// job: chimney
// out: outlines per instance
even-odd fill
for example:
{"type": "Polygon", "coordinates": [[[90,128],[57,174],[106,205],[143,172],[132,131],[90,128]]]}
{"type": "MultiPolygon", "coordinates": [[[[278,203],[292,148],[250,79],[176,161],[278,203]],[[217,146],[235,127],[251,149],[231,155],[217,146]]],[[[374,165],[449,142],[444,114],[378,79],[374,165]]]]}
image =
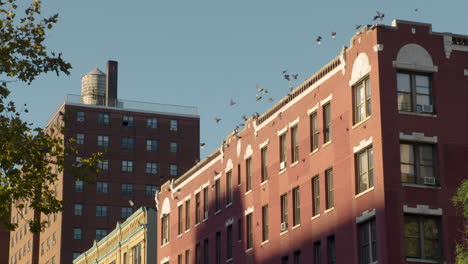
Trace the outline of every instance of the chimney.
{"type": "Polygon", "coordinates": [[[115,107],[117,106],[117,96],[118,66],[118,62],[116,61],[107,61],[107,65],[106,84],[106,106],[110,106],[115,107]]]}

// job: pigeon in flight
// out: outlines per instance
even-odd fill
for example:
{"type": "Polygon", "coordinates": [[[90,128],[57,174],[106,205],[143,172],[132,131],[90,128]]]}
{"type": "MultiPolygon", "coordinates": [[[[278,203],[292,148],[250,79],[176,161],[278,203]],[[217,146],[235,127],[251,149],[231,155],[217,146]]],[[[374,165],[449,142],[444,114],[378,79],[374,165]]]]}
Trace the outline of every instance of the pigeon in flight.
{"type": "Polygon", "coordinates": [[[232,106],[236,104],[236,102],[232,99],[230,99],[230,106],[232,106]]]}
{"type": "Polygon", "coordinates": [[[203,142],[201,143],[200,144],[200,148],[202,148],[203,149],[205,145],[205,143],[203,142]]]}
{"type": "Polygon", "coordinates": [[[257,87],[257,92],[260,93],[264,93],[264,94],[268,93],[268,90],[261,88],[258,84],[257,87]]]}
{"type": "Polygon", "coordinates": [[[320,45],[321,43],[322,37],[320,36],[319,35],[316,39],[317,44],[320,45]]]}
{"type": "Polygon", "coordinates": [[[247,121],[248,119],[246,115],[243,115],[242,117],[244,121],[247,121]]]}
{"type": "Polygon", "coordinates": [[[214,118],[215,122],[218,123],[221,121],[221,118],[214,118]]]}
{"type": "Polygon", "coordinates": [[[378,14],[374,16],[373,21],[377,21],[375,20],[380,19],[380,21],[383,21],[384,15],[385,14],[378,11],[376,11],[376,14],[378,14]]]}
{"type": "Polygon", "coordinates": [[[298,74],[294,74],[290,75],[295,79],[293,80],[297,80],[298,76],[298,74]]]}
{"type": "Polygon", "coordinates": [[[262,99],[262,98],[263,97],[258,94],[256,94],[256,101],[258,101],[262,99]]]}
{"type": "Polygon", "coordinates": [[[362,25],[355,24],[355,28],[356,30],[360,29],[362,25]]]}
{"type": "Polygon", "coordinates": [[[273,102],[274,101],[273,98],[270,97],[269,100],[269,102],[273,102]]]}
{"type": "Polygon", "coordinates": [[[334,39],[336,38],[336,32],[331,32],[331,36],[333,40],[334,39]]]}

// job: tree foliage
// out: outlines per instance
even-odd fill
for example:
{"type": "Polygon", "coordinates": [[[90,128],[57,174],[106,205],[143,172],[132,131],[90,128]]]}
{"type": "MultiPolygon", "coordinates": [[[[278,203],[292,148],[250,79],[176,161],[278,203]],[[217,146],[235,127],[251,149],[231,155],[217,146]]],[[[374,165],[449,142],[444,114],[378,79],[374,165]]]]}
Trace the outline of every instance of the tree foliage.
{"type": "Polygon", "coordinates": [[[463,211],[464,221],[464,229],[462,232],[462,241],[457,245],[456,252],[456,263],[464,264],[468,262],[468,179],[465,179],[462,183],[458,189],[456,194],[453,199],[454,205],[461,207],[463,211]]]}
{"type": "MultiPolygon", "coordinates": [[[[18,214],[24,218],[23,209],[27,206],[33,210],[48,215],[63,210],[63,202],[57,198],[53,186],[58,179],[58,175],[63,172],[67,155],[77,151],[74,147],[74,142],[64,142],[60,134],[64,132],[61,127],[56,128],[57,133],[50,135],[41,128],[36,127],[22,119],[21,115],[28,112],[25,104],[19,109],[10,98],[11,84],[31,84],[38,75],[53,71],[57,74],[70,74],[71,64],[62,59],[62,54],[49,51],[45,45],[46,32],[52,29],[58,18],[57,14],[45,18],[41,13],[41,1],[33,0],[30,5],[20,8],[16,0],[0,0],[0,224],[11,230],[16,229],[17,223],[10,222],[10,215],[18,214]]],[[[98,153],[88,158],[82,159],[80,163],[73,166],[80,177],[97,172],[97,163],[100,157],[98,153]]],[[[39,232],[46,222],[35,218],[26,219],[32,232],[39,232]]]]}

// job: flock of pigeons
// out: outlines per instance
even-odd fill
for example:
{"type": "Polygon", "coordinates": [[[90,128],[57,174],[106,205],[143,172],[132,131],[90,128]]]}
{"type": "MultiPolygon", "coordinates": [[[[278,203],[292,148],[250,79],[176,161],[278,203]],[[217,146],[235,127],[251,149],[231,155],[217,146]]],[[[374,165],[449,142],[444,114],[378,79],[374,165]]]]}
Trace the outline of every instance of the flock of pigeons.
{"type": "MultiPolygon", "coordinates": [[[[289,84],[289,93],[295,88],[292,84],[292,80],[297,80],[299,76],[298,74],[291,74],[286,70],[281,72],[282,76],[289,84]]],[[[256,89],[256,93],[255,97],[256,101],[259,101],[263,98],[268,96],[269,91],[261,87],[257,84],[256,89]]],[[[245,121],[237,125],[236,125],[233,131],[233,135],[237,138],[242,138],[238,134],[240,127],[244,126],[244,122],[250,118],[243,114],[242,119],[245,121]]],[[[378,20],[383,21],[385,14],[379,11],[376,11],[376,15],[373,18],[373,22],[378,20]]],[[[320,45],[322,41],[322,36],[318,36],[316,39],[316,44],[320,45]]],[[[231,98],[228,106],[233,106],[238,103],[231,98]]],[[[214,120],[216,123],[220,123],[222,119],[219,117],[215,117],[214,120]]],[[[331,38],[334,39],[336,38],[337,34],[336,32],[331,32],[331,38]]],[[[260,114],[256,112],[252,116],[257,119],[260,115],[260,114]]],[[[363,26],[356,24],[355,26],[355,30],[358,30],[363,26]]],[[[207,145],[203,142],[199,144],[202,149],[207,145]]],[[[268,100],[271,104],[275,100],[270,96],[268,100]]],[[[223,148],[229,145],[223,140],[223,148]]],[[[419,9],[414,9],[415,13],[419,9]]]]}

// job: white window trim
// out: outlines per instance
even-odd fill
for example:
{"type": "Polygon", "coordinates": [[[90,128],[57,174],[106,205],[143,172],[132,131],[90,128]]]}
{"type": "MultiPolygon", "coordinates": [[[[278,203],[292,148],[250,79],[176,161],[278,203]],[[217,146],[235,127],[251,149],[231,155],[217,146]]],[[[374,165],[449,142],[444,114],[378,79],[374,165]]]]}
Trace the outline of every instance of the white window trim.
{"type": "Polygon", "coordinates": [[[317,111],[317,110],[319,106],[318,102],[316,105],[309,109],[308,108],[307,114],[310,115],[314,112],[317,111]]]}
{"type": "Polygon", "coordinates": [[[381,51],[383,51],[384,47],[384,45],[382,44],[377,44],[373,46],[373,50],[376,52],[381,51]]]}
{"type": "Polygon", "coordinates": [[[413,71],[432,72],[438,72],[438,66],[419,65],[415,64],[411,64],[395,61],[392,62],[394,68],[400,69],[413,71]]]}
{"type": "Polygon", "coordinates": [[[220,172],[214,176],[214,181],[215,181],[221,178],[221,173],[220,172]]]}
{"type": "Polygon", "coordinates": [[[281,129],[282,130],[277,131],[277,135],[280,136],[286,133],[288,129],[288,128],[287,124],[286,126],[281,129]]]}
{"type": "Polygon", "coordinates": [[[269,144],[269,139],[266,140],[262,143],[259,145],[259,149],[262,149],[269,144]]]}
{"type": "Polygon", "coordinates": [[[375,208],[370,211],[368,210],[364,210],[366,211],[362,212],[361,216],[357,216],[356,219],[356,223],[358,224],[366,221],[374,217],[375,217],[376,213],[376,209],[375,208]]]}
{"type": "Polygon", "coordinates": [[[226,228],[227,227],[231,225],[233,225],[234,221],[234,218],[232,217],[228,219],[227,219],[225,223],[226,228]]]}
{"type": "Polygon", "coordinates": [[[245,210],[244,215],[246,216],[251,213],[253,213],[254,209],[254,207],[252,206],[250,207],[249,207],[245,210]]]}
{"type": "Polygon", "coordinates": [[[324,99],[320,101],[320,105],[322,105],[322,106],[328,103],[332,100],[332,94],[331,94],[324,99]]]}
{"type": "Polygon", "coordinates": [[[442,208],[434,209],[430,209],[428,205],[419,205],[419,204],[415,207],[409,207],[408,205],[404,205],[403,208],[404,213],[417,214],[423,215],[427,215],[442,216],[443,212],[442,208]]]}
{"type": "Polygon", "coordinates": [[[225,173],[227,173],[229,171],[233,169],[233,163],[231,159],[229,159],[226,164],[225,173]]]}
{"type": "Polygon", "coordinates": [[[359,152],[372,144],[373,139],[372,136],[369,139],[365,140],[361,140],[359,145],[354,147],[353,146],[353,151],[356,155],[357,152],[359,152]]]}
{"type": "Polygon", "coordinates": [[[184,204],[184,203],[183,199],[181,202],[180,200],[177,204],[177,208],[178,207],[184,204]]]}
{"type": "Polygon", "coordinates": [[[253,155],[253,150],[250,144],[249,144],[246,149],[245,155],[244,156],[244,160],[248,159],[249,158],[253,155]]]}
{"type": "Polygon", "coordinates": [[[184,199],[184,201],[190,200],[191,196],[191,194],[187,195],[184,199]]]}
{"type": "Polygon", "coordinates": [[[415,142],[432,143],[438,143],[438,138],[437,136],[429,137],[424,135],[424,133],[413,132],[411,135],[404,134],[403,132],[400,132],[400,140],[411,141],[415,142]]]}
{"type": "Polygon", "coordinates": [[[289,123],[289,127],[291,127],[291,128],[298,124],[299,122],[299,115],[296,119],[289,123]]]}
{"type": "Polygon", "coordinates": [[[362,74],[354,78],[349,81],[349,86],[352,87],[353,87],[365,80],[365,79],[369,77],[369,74],[371,70],[371,66],[370,65],[366,65],[368,66],[368,69],[362,74]]]}
{"type": "Polygon", "coordinates": [[[162,264],[166,263],[170,261],[170,257],[169,256],[165,256],[167,257],[162,258],[160,262],[162,264]]]}

